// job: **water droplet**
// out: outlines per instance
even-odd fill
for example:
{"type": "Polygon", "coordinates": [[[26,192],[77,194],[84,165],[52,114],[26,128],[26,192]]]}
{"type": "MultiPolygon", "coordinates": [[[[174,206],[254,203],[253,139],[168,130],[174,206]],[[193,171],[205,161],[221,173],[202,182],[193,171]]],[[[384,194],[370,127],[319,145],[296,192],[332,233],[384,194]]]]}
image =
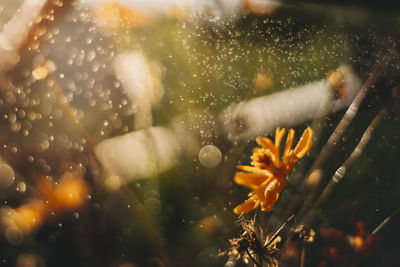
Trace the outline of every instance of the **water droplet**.
{"type": "Polygon", "coordinates": [[[20,245],[23,240],[23,233],[20,228],[19,228],[15,226],[8,226],[5,232],[5,236],[8,242],[9,241],[11,244],[16,245],[20,245]]]}
{"type": "Polygon", "coordinates": [[[219,165],[221,161],[222,157],[222,153],[221,152],[216,146],[212,145],[205,145],[200,151],[198,156],[200,162],[204,167],[209,168],[213,168],[219,165]]]}
{"type": "Polygon", "coordinates": [[[17,191],[21,193],[24,193],[26,190],[26,184],[23,182],[19,182],[16,188],[17,191]]]}
{"type": "Polygon", "coordinates": [[[0,188],[8,188],[13,182],[15,178],[14,170],[8,165],[3,163],[1,163],[0,166],[0,188]]]}

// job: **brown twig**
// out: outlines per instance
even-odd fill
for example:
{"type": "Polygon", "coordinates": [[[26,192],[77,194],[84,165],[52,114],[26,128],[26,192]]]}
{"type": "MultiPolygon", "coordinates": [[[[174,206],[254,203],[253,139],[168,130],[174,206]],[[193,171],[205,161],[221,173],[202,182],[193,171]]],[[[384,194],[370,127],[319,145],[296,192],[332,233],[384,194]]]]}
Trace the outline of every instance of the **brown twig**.
{"type": "Polygon", "coordinates": [[[384,66],[390,61],[394,54],[390,53],[383,58],[375,68],[366,81],[362,86],[360,90],[347,110],[334,131],[328,140],[326,144],[322,149],[319,155],[313,164],[311,170],[317,169],[321,168],[332,151],[341,138],[358,111],[360,106],[363,101],[365,97],[372,87],[376,82],[384,66]]]}
{"type": "Polygon", "coordinates": [[[235,255],[231,255],[228,259],[224,266],[225,267],[234,267],[236,264],[238,260],[237,256],[235,255]]]}
{"type": "Polygon", "coordinates": [[[379,63],[375,68],[361,88],[339,123],[311,167],[306,177],[300,187],[299,192],[292,200],[289,204],[282,217],[283,222],[289,215],[294,213],[297,208],[303,201],[302,197],[299,195],[309,195],[308,200],[304,203],[310,203],[316,198],[324,179],[323,166],[325,164],[326,160],[347,129],[350,123],[358,111],[359,108],[365,97],[377,80],[384,67],[393,57],[393,53],[391,52],[383,57],[379,63]],[[316,183],[312,183],[311,179],[315,179],[316,183]]]}
{"type": "MultiPolygon", "coordinates": [[[[314,221],[315,210],[321,207],[322,205],[332,192],[335,187],[341,180],[345,174],[347,169],[352,165],[355,160],[357,160],[362,153],[365,147],[368,143],[373,133],[377,126],[382,120],[386,114],[386,109],[382,108],[369,125],[365,131],[357,145],[351,154],[337,170],[326,187],[324,189],[313,208],[309,210],[302,223],[310,225],[314,221]]],[[[300,212],[298,217],[302,217],[303,214],[300,212]]]]}
{"type": "Polygon", "coordinates": [[[251,254],[247,248],[245,251],[248,256],[254,264],[258,267],[260,267],[260,265],[251,255],[251,254]]]}
{"type": "Polygon", "coordinates": [[[306,248],[305,243],[303,242],[301,251],[300,260],[300,267],[304,267],[305,265],[303,264],[305,264],[306,248]]]}
{"type": "Polygon", "coordinates": [[[379,225],[370,233],[374,235],[378,234],[379,231],[386,225],[391,221],[392,217],[396,215],[399,211],[400,213],[400,208],[398,208],[398,209],[394,211],[391,215],[382,221],[383,222],[379,224],[379,225]]]}

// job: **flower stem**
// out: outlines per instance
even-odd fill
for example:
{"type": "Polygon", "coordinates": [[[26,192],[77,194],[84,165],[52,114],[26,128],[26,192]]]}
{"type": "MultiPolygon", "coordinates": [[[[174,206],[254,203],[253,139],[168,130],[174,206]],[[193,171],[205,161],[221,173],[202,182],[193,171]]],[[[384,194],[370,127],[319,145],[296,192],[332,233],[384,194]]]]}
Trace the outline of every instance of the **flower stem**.
{"type": "MultiPolygon", "coordinates": [[[[347,110],[339,123],[311,167],[299,190],[300,194],[305,195],[309,195],[308,200],[309,201],[304,202],[303,211],[308,207],[307,202],[312,203],[320,189],[324,179],[323,166],[337,144],[341,138],[358,111],[361,104],[368,93],[376,82],[383,69],[393,57],[393,52],[388,52],[390,53],[383,57],[365,82],[347,110]],[[317,182],[313,182],[309,179],[311,178],[317,182]]],[[[303,202],[301,197],[298,193],[289,204],[282,217],[282,221],[283,221],[298,208],[299,205],[303,202]]]]}
{"type": "MultiPolygon", "coordinates": [[[[315,218],[315,210],[319,208],[325,201],[333,191],[334,188],[338,182],[342,179],[345,174],[347,169],[352,165],[355,160],[357,160],[364,150],[365,147],[368,143],[373,133],[377,126],[382,120],[386,114],[386,108],[382,108],[369,125],[363,134],[360,140],[355,148],[349,157],[345,160],[343,164],[338,168],[328,184],[324,189],[320,195],[313,209],[310,209],[305,217],[304,216],[303,223],[306,224],[311,224],[315,218]]],[[[299,213],[299,217],[301,218],[303,214],[307,211],[303,205],[303,209],[299,213]]]]}

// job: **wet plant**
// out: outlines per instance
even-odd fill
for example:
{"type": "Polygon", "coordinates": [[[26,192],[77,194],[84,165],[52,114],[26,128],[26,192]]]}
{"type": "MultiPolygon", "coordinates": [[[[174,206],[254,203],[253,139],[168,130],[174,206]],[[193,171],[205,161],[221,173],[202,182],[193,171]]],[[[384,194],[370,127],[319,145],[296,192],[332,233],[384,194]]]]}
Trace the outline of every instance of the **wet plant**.
{"type": "Polygon", "coordinates": [[[112,4],[90,0],[17,0],[0,2],[0,262],[2,266],[96,266],[119,267],[146,266],[222,266],[243,265],[243,260],[253,265],[327,266],[339,258],[354,265],[380,256],[392,260],[398,241],[396,228],[398,191],[397,140],[400,132],[397,128],[399,97],[397,56],[394,50],[370,73],[385,47],[397,42],[397,14],[383,17],[364,11],[358,17],[343,9],[309,8],[306,3],[286,5],[278,1],[233,1],[163,1],[164,5],[139,9],[136,4],[156,1],[116,1],[112,4]],[[333,130],[343,114],[341,110],[352,104],[337,128],[333,130]],[[351,104],[361,85],[362,78],[368,81],[351,104]],[[180,5],[188,2],[202,4],[194,7],[180,5]],[[214,257],[225,247],[225,257],[214,257]],[[314,158],[317,163],[306,173],[314,158]],[[295,219],[287,221],[295,213],[295,219]]]}
{"type": "MultiPolygon", "coordinates": [[[[306,244],[314,242],[316,233],[311,227],[318,227],[318,219],[324,220],[324,216],[320,211],[321,206],[329,196],[333,193],[335,185],[339,183],[353,163],[359,158],[371,138],[372,134],[382,120],[387,115],[387,111],[393,105],[395,98],[384,106],[373,119],[364,132],[355,148],[333,175],[322,191],[318,190],[324,182],[324,168],[337,143],[342,137],[358,110],[364,98],[377,81],[386,65],[394,58],[394,52],[389,52],[378,64],[365,83],[343,116],[338,125],[318,155],[296,196],[289,205],[283,215],[284,216],[296,210],[294,204],[303,201],[303,207],[298,210],[298,216],[302,223],[296,227],[284,243],[284,251],[282,260],[286,265],[295,254],[299,254],[298,259],[300,266],[305,266],[306,258],[306,244]],[[306,198],[299,197],[309,194],[306,198]],[[301,244],[299,249],[297,243],[301,244]]],[[[268,152],[261,153],[259,147],[253,150],[251,166],[237,166],[248,173],[236,173],[235,182],[241,185],[246,185],[254,190],[260,182],[248,182],[262,180],[263,175],[275,176],[280,165],[279,160],[279,145],[283,135],[278,127],[276,132],[275,147],[269,139],[258,138],[257,142],[268,152]]],[[[356,254],[366,252],[363,256],[373,255],[376,251],[380,239],[376,234],[398,211],[397,209],[391,216],[383,220],[381,224],[368,234],[366,233],[362,222],[357,223],[357,233],[355,237],[350,237],[348,242],[342,233],[336,233],[334,229],[332,231],[320,230],[321,239],[329,240],[340,239],[342,243],[327,253],[321,262],[323,266],[331,264],[329,258],[333,259],[336,248],[340,250],[345,246],[356,254]]],[[[260,262],[255,260],[251,255],[258,253],[249,253],[248,248],[252,246],[259,247],[257,242],[248,240],[259,240],[252,237],[260,234],[246,234],[250,231],[244,230],[245,235],[241,234],[241,238],[230,240],[231,248],[227,254],[243,258],[247,255],[256,266],[263,266],[260,262]]],[[[258,193],[249,193],[250,199],[234,209],[235,213],[243,214],[252,210],[260,203],[250,198],[258,193]],[[252,200],[252,204],[247,203],[252,200]]],[[[300,140],[298,146],[303,148],[303,154],[297,158],[304,156],[311,148],[312,130],[307,128],[309,135],[304,139],[305,133],[300,140]]],[[[283,163],[286,159],[288,149],[290,149],[294,132],[290,135],[290,131],[283,156],[283,163]]],[[[242,229],[263,229],[252,219],[249,224],[242,224],[242,229]]],[[[265,208],[265,202],[262,206],[262,211],[271,211],[280,193],[276,193],[271,208],[265,208]]],[[[348,254],[344,254],[348,263],[355,264],[353,257],[348,254]]],[[[270,191],[266,189],[259,191],[258,195],[267,196],[270,191]]],[[[274,261],[265,263],[277,266],[279,262],[278,257],[274,257],[274,261]]],[[[279,192],[283,189],[286,179],[284,175],[285,182],[279,182],[282,186],[279,192]]],[[[230,262],[232,256],[225,266],[234,266],[230,262]]],[[[276,231],[280,232],[287,221],[276,231]]],[[[274,249],[277,253],[278,249],[275,243],[274,249]]],[[[288,220],[295,216],[291,215],[288,220]]]]}

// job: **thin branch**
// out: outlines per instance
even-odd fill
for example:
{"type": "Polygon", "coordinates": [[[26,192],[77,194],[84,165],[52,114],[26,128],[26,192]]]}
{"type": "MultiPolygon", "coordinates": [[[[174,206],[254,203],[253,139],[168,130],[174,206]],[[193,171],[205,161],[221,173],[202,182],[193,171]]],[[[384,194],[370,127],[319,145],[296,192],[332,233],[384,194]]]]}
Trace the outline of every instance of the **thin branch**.
{"type": "Polygon", "coordinates": [[[305,265],[306,248],[306,247],[304,242],[303,241],[302,248],[300,258],[300,267],[304,267],[305,265]]]}
{"type": "MultiPolygon", "coordinates": [[[[382,120],[386,114],[386,109],[382,108],[369,125],[365,131],[357,145],[351,154],[337,170],[326,187],[324,189],[313,208],[309,210],[303,221],[304,224],[311,224],[314,218],[315,212],[316,209],[320,208],[325,201],[330,195],[333,191],[335,187],[341,180],[344,176],[348,168],[357,160],[364,150],[377,126],[382,120]]],[[[303,214],[307,211],[306,207],[310,207],[305,205],[301,211],[300,211],[298,216],[301,218],[303,214]]]]}
{"type": "Polygon", "coordinates": [[[357,160],[363,151],[365,147],[368,143],[375,129],[382,120],[387,114],[386,108],[382,108],[368,127],[361,138],[358,144],[351,154],[346,160],[343,164],[344,167],[347,168],[352,165],[355,160],[357,160]]]}
{"type": "Polygon", "coordinates": [[[277,237],[278,235],[290,220],[292,220],[295,216],[293,215],[289,217],[280,227],[269,240],[264,246],[264,247],[268,247],[277,237]]]}
{"type": "Polygon", "coordinates": [[[323,148],[318,157],[313,164],[311,170],[318,169],[322,167],[328,157],[347,129],[350,123],[357,113],[362,102],[367,94],[376,82],[385,65],[392,59],[393,55],[394,54],[390,53],[383,58],[378,65],[370,75],[366,82],[362,86],[360,90],[347,110],[341,120],[323,148]]]}
{"type": "MultiPolygon", "coordinates": [[[[312,191],[308,199],[311,203],[315,198],[323,181],[324,175],[322,168],[326,160],[347,129],[350,123],[356,114],[362,102],[377,80],[386,64],[393,58],[393,53],[391,52],[384,57],[383,57],[379,63],[375,68],[361,88],[334,131],[311,167],[299,190],[302,194],[307,195],[309,191],[312,191]],[[312,183],[310,178],[315,179],[316,183],[312,183]]],[[[289,216],[289,214],[293,214],[296,209],[302,201],[300,196],[297,194],[289,204],[281,219],[283,220],[289,216]]]]}
{"type": "Polygon", "coordinates": [[[224,266],[225,267],[234,267],[236,264],[238,260],[237,256],[233,255],[231,255],[228,259],[224,266]]]}
{"type": "Polygon", "coordinates": [[[379,231],[387,224],[391,221],[392,217],[396,215],[400,210],[400,208],[399,208],[394,212],[381,223],[370,233],[374,235],[378,234],[379,231]]]}
{"type": "Polygon", "coordinates": [[[247,250],[249,249],[244,250],[246,251],[246,253],[253,262],[257,267],[261,267],[259,263],[257,262],[256,261],[251,255],[249,251],[247,250]]]}

